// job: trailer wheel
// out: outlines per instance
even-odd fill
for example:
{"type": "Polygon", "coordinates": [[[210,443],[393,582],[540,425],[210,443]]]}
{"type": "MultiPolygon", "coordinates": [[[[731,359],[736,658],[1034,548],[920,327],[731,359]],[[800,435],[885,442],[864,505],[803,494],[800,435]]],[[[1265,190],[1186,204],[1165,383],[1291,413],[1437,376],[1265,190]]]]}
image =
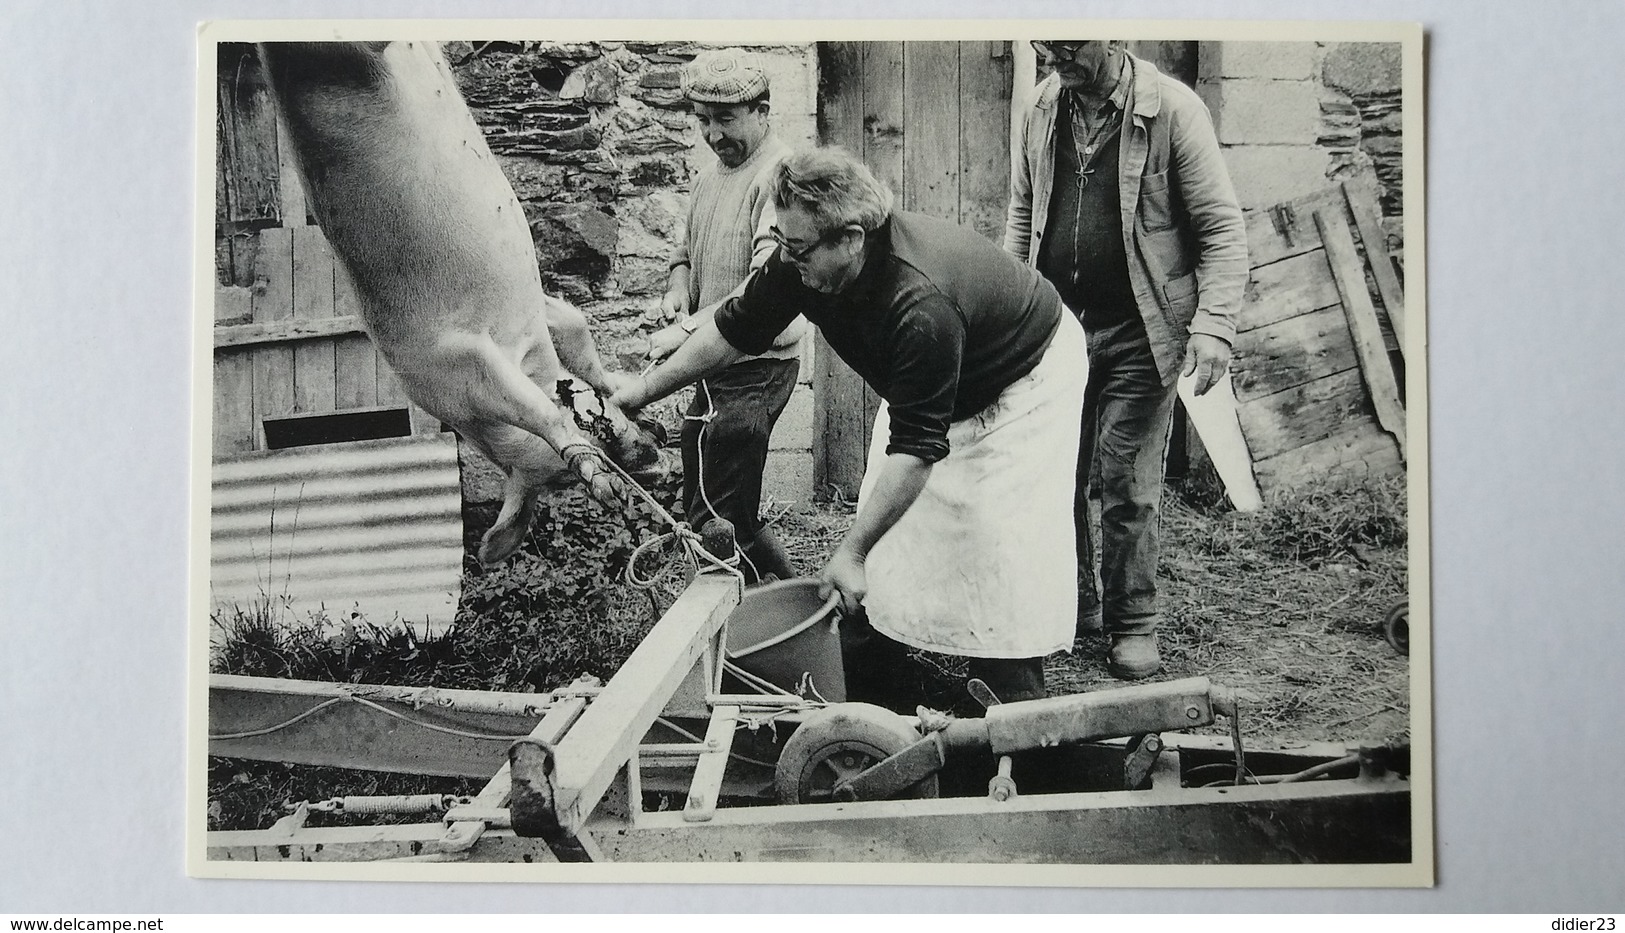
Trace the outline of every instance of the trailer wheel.
{"type": "MultiPolygon", "coordinates": [[[[831,802],[835,786],[918,741],[921,736],[905,717],[875,705],[855,702],[832,705],[809,717],[786,742],[775,772],[775,786],[779,802],[787,804],[831,802]]],[[[903,796],[913,798],[935,798],[939,791],[935,774],[910,788],[903,796]]]]}
{"type": "Polygon", "coordinates": [[[1400,654],[1408,656],[1408,600],[1397,604],[1389,610],[1384,621],[1383,628],[1385,637],[1389,644],[1400,654]]]}

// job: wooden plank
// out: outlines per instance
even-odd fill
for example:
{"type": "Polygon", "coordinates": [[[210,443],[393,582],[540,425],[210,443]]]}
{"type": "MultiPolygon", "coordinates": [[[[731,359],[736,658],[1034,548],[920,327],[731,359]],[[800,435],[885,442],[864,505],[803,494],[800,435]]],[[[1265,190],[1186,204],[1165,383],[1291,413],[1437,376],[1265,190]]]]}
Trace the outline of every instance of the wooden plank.
{"type": "Polygon", "coordinates": [[[252,288],[257,278],[257,262],[260,244],[258,230],[233,230],[222,237],[229,242],[230,249],[231,277],[228,283],[243,287],[252,288]]]}
{"type": "Polygon", "coordinates": [[[1238,407],[1237,414],[1253,460],[1265,459],[1330,436],[1360,421],[1374,421],[1374,413],[1367,399],[1364,382],[1359,369],[1355,367],[1308,383],[1254,399],[1238,407]]]}
{"type": "MultiPolygon", "coordinates": [[[[833,486],[849,497],[855,497],[866,460],[865,386],[859,376],[834,354],[821,334],[815,333],[812,342],[812,380],[815,402],[814,473],[815,490],[823,492],[833,486]]],[[[819,43],[819,138],[827,144],[841,145],[863,158],[867,136],[864,103],[864,59],[870,43],[850,42],[819,43]]]]}
{"type": "MultiPolygon", "coordinates": [[[[905,42],[872,42],[863,44],[862,78],[863,146],[858,154],[879,180],[889,186],[901,201],[905,195],[905,151],[906,99],[904,93],[905,77],[905,42]]],[[[918,103],[935,112],[940,112],[941,91],[937,91],[918,103]]]]}
{"type": "Polygon", "coordinates": [[[365,339],[364,325],[359,317],[335,317],[315,320],[291,320],[216,327],[214,331],[214,344],[216,349],[294,342],[316,338],[328,338],[349,335],[361,335],[365,339]]]}
{"type": "Polygon", "coordinates": [[[683,820],[691,822],[701,822],[711,819],[717,811],[718,799],[722,790],[725,770],[730,758],[740,710],[738,706],[720,705],[713,710],[705,739],[705,747],[696,764],[693,778],[683,811],[683,820]]]}
{"type": "Polygon", "coordinates": [[[940,41],[919,41],[905,43],[902,90],[903,110],[903,154],[901,208],[956,222],[959,214],[960,100],[959,43],[940,41]]]}
{"type": "Polygon", "coordinates": [[[252,43],[222,43],[217,46],[217,193],[216,216],[220,222],[276,219],[280,199],[276,115],[275,109],[252,43]]]}
{"type": "Polygon", "coordinates": [[[334,344],[335,353],[336,389],[335,404],[338,410],[369,408],[376,406],[377,355],[371,341],[363,334],[337,338],[334,344]]]}
{"type": "MultiPolygon", "coordinates": [[[[657,862],[730,861],[767,862],[1043,864],[1152,864],[1409,863],[1411,844],[1408,783],[1364,784],[1350,780],[1220,789],[1019,796],[996,806],[981,797],[730,809],[706,823],[686,823],[675,813],[647,813],[637,826],[599,836],[610,861],[657,862]]],[[[492,839],[494,848],[503,848],[506,840],[492,839]]]]}
{"type": "Polygon", "coordinates": [[[209,754],[221,756],[397,773],[484,778],[506,763],[506,749],[514,737],[531,732],[545,717],[537,708],[546,704],[546,696],[453,690],[400,688],[213,675],[209,685],[209,754]],[[338,702],[281,730],[264,735],[250,735],[267,724],[289,721],[333,700],[359,697],[417,722],[463,734],[410,726],[373,706],[357,702],[338,702]]]}
{"type": "Polygon", "coordinates": [[[239,324],[252,320],[253,308],[252,302],[253,294],[250,289],[227,285],[217,285],[214,294],[214,319],[217,326],[239,324]]]}
{"type": "Polygon", "coordinates": [[[1243,402],[1284,390],[1356,366],[1355,353],[1347,322],[1340,306],[1333,307],[1298,316],[1242,334],[1235,344],[1234,382],[1238,401],[1243,402]]]}
{"type": "Polygon", "coordinates": [[[1318,249],[1253,269],[1247,285],[1237,322],[1238,335],[1243,333],[1302,314],[1338,305],[1341,299],[1323,250],[1318,249]]]}
{"type": "MultiPolygon", "coordinates": [[[[317,226],[293,227],[294,290],[293,315],[295,320],[331,320],[335,318],[335,278],[333,254],[324,235],[317,226]]],[[[294,394],[296,411],[304,412],[330,412],[336,410],[336,379],[335,348],[332,339],[311,339],[297,342],[294,347],[294,394]]]]}
{"type": "Polygon", "coordinates": [[[1250,211],[1244,215],[1250,264],[1257,267],[1319,248],[1321,243],[1319,230],[1314,220],[1314,213],[1322,208],[1336,205],[1340,210],[1345,202],[1339,189],[1330,187],[1316,193],[1271,207],[1250,211]]]}
{"type": "Polygon", "coordinates": [[[384,358],[380,354],[377,358],[376,371],[376,390],[377,404],[386,407],[406,407],[411,404],[399,379],[384,358]]]}
{"type": "MultiPolygon", "coordinates": [[[[270,325],[293,320],[293,266],[292,231],[287,228],[271,228],[260,232],[260,252],[253,303],[254,323],[270,325]]],[[[261,423],[265,417],[282,417],[293,412],[293,349],[286,346],[264,346],[253,350],[254,392],[255,415],[261,423]]],[[[256,449],[264,449],[263,432],[256,427],[256,449]]]]}
{"type": "Polygon", "coordinates": [[[1339,289],[1356,353],[1379,424],[1395,438],[1403,460],[1406,449],[1405,409],[1399,398],[1397,381],[1388,358],[1376,312],[1367,289],[1363,266],[1350,229],[1340,209],[1327,209],[1316,214],[1330,264],[1339,289]]]}
{"type": "Polygon", "coordinates": [[[556,746],[555,774],[560,825],[566,834],[576,835],[620,769],[635,755],[639,742],[740,599],[740,588],[736,578],[719,575],[701,575],[690,585],[654,627],[570,731],[556,746]]]}
{"type": "Polygon", "coordinates": [[[822,452],[815,461],[815,482],[820,493],[833,487],[848,500],[856,498],[865,470],[868,444],[873,421],[867,414],[867,396],[872,390],[836,355],[822,335],[818,333],[814,344],[815,394],[820,408],[826,412],[823,426],[816,440],[822,452]]]}
{"type": "MultiPolygon", "coordinates": [[[[640,863],[751,862],[821,862],[1051,864],[1205,864],[1336,863],[1341,872],[1359,872],[1358,863],[1381,869],[1411,862],[1410,792],[1408,782],[1324,781],[1242,787],[1020,796],[999,805],[980,797],[725,809],[707,823],[685,823],[678,813],[644,813],[635,824],[618,823],[597,838],[608,861],[640,863]]],[[[293,835],[267,830],[207,832],[206,860],[248,859],[278,862],[355,862],[415,855],[436,849],[444,830],[437,823],[372,826],[305,827],[293,835]]],[[[520,863],[550,860],[545,840],[487,830],[469,852],[470,861],[520,863]]]]}
{"type": "Polygon", "coordinates": [[[1002,243],[1009,189],[1010,161],[1008,125],[1012,88],[1013,62],[1008,41],[972,41],[960,43],[959,183],[961,195],[957,222],[973,228],[996,243],[1002,243]]]}
{"type": "MultiPolygon", "coordinates": [[[[377,391],[377,369],[379,364],[377,352],[370,339],[363,333],[338,338],[335,345],[336,405],[340,409],[372,407],[378,404],[377,391]]],[[[335,261],[334,317],[359,319],[361,309],[352,278],[342,262],[335,261]]]]}
{"type": "MultiPolygon", "coordinates": [[[[863,45],[862,96],[864,137],[860,156],[879,180],[890,188],[901,204],[906,191],[904,130],[908,104],[904,94],[906,42],[871,42],[863,45]]],[[[843,475],[861,480],[867,460],[867,450],[874,420],[881,400],[871,388],[854,374],[847,378],[853,384],[843,390],[846,403],[852,405],[856,431],[848,436],[849,443],[841,449],[843,475]]],[[[857,489],[854,485],[847,493],[855,497],[857,489]]]]}
{"type": "Polygon", "coordinates": [[[254,414],[252,361],[249,352],[238,352],[215,353],[213,372],[213,451],[215,458],[227,455],[255,450],[256,432],[254,414]]]}
{"type": "Polygon", "coordinates": [[[865,42],[819,42],[818,47],[819,78],[817,124],[820,142],[829,145],[839,145],[861,155],[864,135],[862,71],[865,42]]]}
{"type": "Polygon", "coordinates": [[[1363,246],[1367,264],[1376,283],[1386,315],[1402,356],[1406,351],[1406,319],[1402,285],[1387,250],[1387,237],[1381,225],[1376,197],[1370,189],[1344,180],[1343,187],[1349,211],[1353,218],[1363,246]]]}
{"type": "Polygon", "coordinates": [[[299,173],[291,142],[282,120],[277,120],[277,148],[280,189],[279,210],[283,227],[306,226],[308,217],[308,208],[302,179],[299,173]]]}
{"type": "Polygon", "coordinates": [[[1393,438],[1373,421],[1368,420],[1326,438],[1254,463],[1254,472],[1266,496],[1273,492],[1292,489],[1311,483],[1324,483],[1330,480],[1351,479],[1396,473],[1403,470],[1399,450],[1393,438]]]}
{"type": "Polygon", "coordinates": [[[256,277],[253,287],[253,318],[256,323],[268,323],[293,319],[293,258],[292,231],[286,228],[270,228],[258,232],[259,254],[256,265],[256,277]]]}

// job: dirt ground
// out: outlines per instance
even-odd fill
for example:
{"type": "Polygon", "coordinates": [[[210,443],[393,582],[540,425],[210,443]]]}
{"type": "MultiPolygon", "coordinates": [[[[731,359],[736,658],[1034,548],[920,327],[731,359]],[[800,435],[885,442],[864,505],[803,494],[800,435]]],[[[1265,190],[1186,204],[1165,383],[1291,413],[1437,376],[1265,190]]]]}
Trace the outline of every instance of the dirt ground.
{"type": "MultiPolygon", "coordinates": [[[[1363,742],[1408,741],[1411,673],[1408,660],[1385,640],[1382,623],[1391,608],[1406,597],[1406,550],[1401,536],[1367,533],[1374,513],[1392,509],[1397,495],[1399,514],[1387,516],[1403,525],[1403,500],[1395,485],[1377,485],[1374,503],[1370,485],[1349,492],[1334,490],[1269,505],[1264,512],[1245,514],[1194,505],[1174,490],[1165,498],[1159,578],[1165,620],[1158,636],[1165,668],[1153,681],[1202,675],[1251,695],[1242,710],[1243,733],[1253,740],[1363,742]]],[[[773,524],[804,573],[815,574],[853,519],[851,505],[839,503],[779,510],[773,524]]],[[[1106,639],[1096,635],[1046,659],[1046,680],[1051,695],[1121,686],[1105,669],[1106,639]]],[[[952,658],[915,652],[928,702],[960,707],[964,664],[952,658]]],[[[1228,729],[1222,722],[1207,731],[1228,729]]]]}

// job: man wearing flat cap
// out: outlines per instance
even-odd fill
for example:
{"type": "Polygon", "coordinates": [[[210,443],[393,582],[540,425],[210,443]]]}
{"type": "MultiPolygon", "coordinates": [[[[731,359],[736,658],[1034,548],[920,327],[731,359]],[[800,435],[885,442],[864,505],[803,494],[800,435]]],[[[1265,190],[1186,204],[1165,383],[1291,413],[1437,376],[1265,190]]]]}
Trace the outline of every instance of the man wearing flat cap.
{"type": "MultiPolygon", "coordinates": [[[[704,139],[718,161],[695,176],[684,235],[673,255],[663,311],[675,321],[651,336],[649,356],[657,360],[669,356],[714,315],[717,305],[740,292],[751,271],[766,262],[775,250],[772,178],[788,149],[773,133],[769,121],[769,81],[759,56],[736,49],[704,51],[682,70],[681,87],[704,139]]],[[[741,565],[749,581],[796,576],[786,551],[759,519],[762,481],[772,430],[795,388],[799,366],[799,344],[806,325],[799,318],[761,354],[746,358],[698,382],[681,434],[686,518],[698,529],[714,516],[731,521],[743,558],[741,565]]]]}

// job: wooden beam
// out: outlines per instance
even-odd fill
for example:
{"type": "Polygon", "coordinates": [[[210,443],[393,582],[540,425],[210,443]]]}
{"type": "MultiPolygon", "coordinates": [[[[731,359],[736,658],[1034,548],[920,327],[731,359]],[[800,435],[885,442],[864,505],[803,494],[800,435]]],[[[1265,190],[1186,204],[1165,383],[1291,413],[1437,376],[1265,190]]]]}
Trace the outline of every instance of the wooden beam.
{"type": "Polygon", "coordinates": [[[1406,320],[1403,289],[1389,256],[1386,245],[1387,237],[1381,225],[1377,203],[1374,195],[1368,189],[1354,186],[1346,179],[1342,185],[1347,204],[1365,249],[1365,254],[1402,356],[1406,351],[1406,320]]]}
{"type": "Polygon", "coordinates": [[[995,243],[1002,244],[1009,189],[1011,151],[1007,126],[1012,100],[1012,60],[1009,41],[969,41],[960,43],[959,160],[959,223],[974,228],[995,243]]]}
{"type": "Polygon", "coordinates": [[[1245,290],[1243,301],[1237,320],[1238,335],[1301,315],[1338,305],[1340,298],[1323,250],[1317,249],[1253,269],[1245,290]]]}
{"type": "Polygon", "coordinates": [[[1258,864],[1291,862],[1406,863],[1410,861],[1410,796],[1404,782],[1323,781],[1291,785],[1022,796],[997,804],[978,798],[729,809],[705,823],[685,823],[677,813],[647,813],[638,826],[600,837],[610,861],[708,861],[715,860],[867,863],[1258,864]]]}
{"type": "Polygon", "coordinates": [[[1375,310],[1365,284],[1364,267],[1356,250],[1351,231],[1340,210],[1317,211],[1316,220],[1343,303],[1358,360],[1380,425],[1393,436],[1399,447],[1401,459],[1407,459],[1405,416],[1392,366],[1388,358],[1375,310]]]}
{"type": "Polygon", "coordinates": [[[548,698],[539,695],[325,683],[213,674],[209,688],[209,755],[400,773],[463,777],[486,777],[505,762],[506,748],[515,737],[527,734],[543,720],[548,698]],[[283,723],[288,725],[258,735],[252,734],[283,723]],[[462,736],[437,730],[454,729],[462,736]]]}
{"type": "Polygon", "coordinates": [[[252,305],[253,293],[251,289],[233,285],[225,286],[217,285],[214,292],[214,320],[217,327],[247,323],[252,321],[252,305]]]}
{"type": "Polygon", "coordinates": [[[1253,465],[1255,474],[1264,492],[1295,488],[1311,482],[1324,481],[1332,477],[1358,478],[1399,472],[1402,468],[1397,443],[1372,418],[1361,418],[1329,437],[1315,441],[1273,457],[1256,460],[1253,465]]]}
{"type": "Polygon", "coordinates": [[[1355,367],[1268,395],[1256,398],[1239,407],[1237,413],[1254,460],[1267,459],[1330,436],[1344,430],[1352,423],[1373,419],[1373,415],[1359,367],[1355,367]]]}
{"type": "Polygon", "coordinates": [[[281,343],[301,340],[367,333],[359,316],[342,316],[321,319],[299,320],[283,320],[260,323],[214,327],[214,349],[281,343]]]}
{"type": "MultiPolygon", "coordinates": [[[[1161,782],[1150,791],[1025,795],[997,804],[979,797],[723,809],[707,823],[684,822],[681,813],[642,813],[636,823],[615,823],[594,835],[609,862],[750,862],[1253,865],[1275,863],[1406,864],[1412,860],[1409,783],[1391,780],[1335,780],[1220,788],[1177,788],[1161,782]]],[[[206,836],[206,859],[305,862],[345,862],[410,857],[436,852],[444,827],[431,823],[392,826],[304,828],[291,835],[267,830],[211,832],[206,836]]],[[[486,831],[468,852],[470,862],[550,861],[546,842],[495,829],[486,831]]]]}
{"type": "Polygon", "coordinates": [[[705,740],[704,750],[700,754],[683,813],[683,820],[692,822],[705,821],[714,817],[724,780],[724,772],[730,757],[740,709],[736,706],[718,706],[712,713],[705,740]]]}
{"type": "MultiPolygon", "coordinates": [[[[328,321],[336,318],[334,257],[326,239],[318,227],[305,225],[294,230],[294,291],[293,318],[300,321],[328,321]]],[[[296,410],[302,412],[333,412],[336,408],[335,346],[331,338],[303,340],[294,346],[294,393],[296,410]]]]}
{"type": "Polygon", "coordinates": [[[576,835],[618,772],[635,754],[640,741],[740,599],[741,591],[737,578],[720,575],[701,575],[690,585],[644,639],[578,721],[575,727],[556,745],[555,778],[560,824],[566,834],[576,835]]]}
{"type": "Polygon", "coordinates": [[[307,226],[307,206],[303,180],[298,170],[297,162],[289,135],[279,115],[277,122],[277,146],[280,189],[280,213],[283,227],[307,226]]]}
{"type": "MultiPolygon", "coordinates": [[[[340,409],[363,408],[378,405],[377,382],[378,358],[376,348],[365,334],[354,334],[338,337],[335,347],[336,403],[340,409]]],[[[359,318],[361,310],[360,302],[352,278],[342,262],[335,262],[335,297],[334,316],[359,318]]]]}
{"type": "MultiPolygon", "coordinates": [[[[564,700],[554,706],[530,734],[530,738],[537,738],[549,744],[556,744],[581,715],[587,704],[586,699],[577,697],[564,700]]],[[[446,853],[465,853],[488,829],[484,821],[458,821],[451,824],[441,842],[439,850],[446,853]]],[[[511,789],[510,765],[505,762],[469,805],[476,808],[499,808],[507,806],[511,789]]],[[[551,851],[544,848],[549,860],[556,860],[551,851]]]]}
{"type": "Polygon", "coordinates": [[[1254,399],[1304,384],[1356,366],[1350,328],[1341,307],[1335,306],[1298,316],[1247,332],[1235,345],[1234,386],[1237,399],[1244,404],[1254,399]]]}
{"type": "MultiPolygon", "coordinates": [[[[293,316],[293,262],[292,231],[284,226],[263,231],[259,237],[260,247],[257,259],[253,306],[254,324],[249,326],[279,327],[291,323],[293,316]]],[[[263,427],[264,419],[285,417],[295,410],[293,388],[293,349],[285,346],[258,347],[252,355],[256,449],[266,449],[263,427]]]]}
{"type": "Polygon", "coordinates": [[[960,86],[959,43],[948,41],[914,41],[903,44],[902,95],[902,190],[897,190],[902,208],[958,223],[960,202],[960,86]]]}
{"type": "Polygon", "coordinates": [[[257,434],[254,411],[252,359],[247,351],[217,353],[213,369],[213,452],[216,457],[253,451],[257,434]]]}

